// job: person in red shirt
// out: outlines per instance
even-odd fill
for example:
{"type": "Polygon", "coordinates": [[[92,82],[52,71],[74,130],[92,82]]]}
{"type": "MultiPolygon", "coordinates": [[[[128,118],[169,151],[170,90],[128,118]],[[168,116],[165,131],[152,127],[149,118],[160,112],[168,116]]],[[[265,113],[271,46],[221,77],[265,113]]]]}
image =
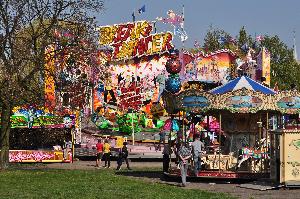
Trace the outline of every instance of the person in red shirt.
{"type": "Polygon", "coordinates": [[[101,162],[103,154],[103,146],[102,139],[99,139],[97,145],[96,143],[97,152],[96,167],[101,167],[101,162]]]}

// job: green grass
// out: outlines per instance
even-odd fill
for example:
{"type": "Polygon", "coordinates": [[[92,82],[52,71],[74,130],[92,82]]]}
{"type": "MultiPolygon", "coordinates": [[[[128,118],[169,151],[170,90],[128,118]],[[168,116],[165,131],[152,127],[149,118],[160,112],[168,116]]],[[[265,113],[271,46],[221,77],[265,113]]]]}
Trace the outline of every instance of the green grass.
{"type": "Polygon", "coordinates": [[[120,199],[140,199],[138,198],[148,199],[156,198],[154,199],[182,198],[186,199],[199,198],[204,198],[206,199],[213,198],[217,199],[222,198],[232,198],[226,194],[212,193],[200,190],[184,189],[174,186],[148,182],[136,179],[134,179],[121,175],[116,175],[113,171],[109,170],[64,170],[39,169],[35,170],[21,170],[11,169],[13,170],[0,171],[0,198],[73,198],[78,198],[83,199],[87,198],[120,199]]]}

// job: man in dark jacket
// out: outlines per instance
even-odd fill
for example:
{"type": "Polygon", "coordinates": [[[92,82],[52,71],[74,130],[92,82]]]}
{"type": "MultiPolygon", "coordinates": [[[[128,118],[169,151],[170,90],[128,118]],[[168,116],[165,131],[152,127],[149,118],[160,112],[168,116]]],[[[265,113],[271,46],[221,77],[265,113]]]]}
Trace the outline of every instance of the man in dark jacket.
{"type": "Polygon", "coordinates": [[[128,154],[127,142],[125,142],[124,141],[123,146],[119,154],[119,156],[117,170],[120,170],[123,162],[125,160],[127,167],[128,170],[132,170],[131,169],[129,165],[128,154]]]}

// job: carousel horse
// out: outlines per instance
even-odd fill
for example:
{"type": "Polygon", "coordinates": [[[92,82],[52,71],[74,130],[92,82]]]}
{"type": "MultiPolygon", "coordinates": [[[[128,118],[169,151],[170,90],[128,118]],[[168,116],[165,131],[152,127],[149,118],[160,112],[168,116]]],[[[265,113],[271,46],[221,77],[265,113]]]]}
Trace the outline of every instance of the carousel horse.
{"type": "Polygon", "coordinates": [[[238,170],[241,166],[242,163],[249,160],[253,159],[259,162],[262,158],[269,159],[269,157],[267,153],[267,147],[266,138],[262,138],[260,142],[261,144],[262,150],[257,149],[260,147],[257,147],[253,149],[247,147],[243,147],[240,151],[239,158],[239,160],[237,164],[236,170],[238,170]]]}

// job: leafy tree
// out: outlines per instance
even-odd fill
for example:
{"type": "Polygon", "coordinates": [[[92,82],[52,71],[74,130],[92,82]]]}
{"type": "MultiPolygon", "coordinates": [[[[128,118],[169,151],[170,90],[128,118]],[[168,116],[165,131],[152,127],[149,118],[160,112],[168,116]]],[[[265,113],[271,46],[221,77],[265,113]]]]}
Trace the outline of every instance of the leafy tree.
{"type": "MultiPolygon", "coordinates": [[[[84,26],[84,33],[92,33],[95,29],[94,20],[91,16],[93,12],[100,12],[103,7],[103,1],[97,0],[55,0],[51,1],[45,0],[1,0],[0,5],[0,85],[1,124],[0,143],[1,150],[0,157],[0,168],[8,168],[8,160],[10,124],[10,118],[13,107],[29,102],[34,102],[43,103],[43,93],[39,91],[43,90],[45,67],[45,49],[57,41],[53,35],[56,29],[62,27],[61,22],[72,22],[73,26],[81,30],[84,26]]],[[[51,53],[55,54],[61,52],[56,50],[51,53]]],[[[52,76],[54,71],[48,71],[52,76]]]]}
{"type": "Polygon", "coordinates": [[[211,52],[224,48],[229,48],[231,47],[231,43],[227,41],[229,41],[231,37],[230,38],[230,34],[221,29],[216,29],[211,26],[210,27],[205,36],[204,41],[203,49],[207,52],[211,52]]]}

